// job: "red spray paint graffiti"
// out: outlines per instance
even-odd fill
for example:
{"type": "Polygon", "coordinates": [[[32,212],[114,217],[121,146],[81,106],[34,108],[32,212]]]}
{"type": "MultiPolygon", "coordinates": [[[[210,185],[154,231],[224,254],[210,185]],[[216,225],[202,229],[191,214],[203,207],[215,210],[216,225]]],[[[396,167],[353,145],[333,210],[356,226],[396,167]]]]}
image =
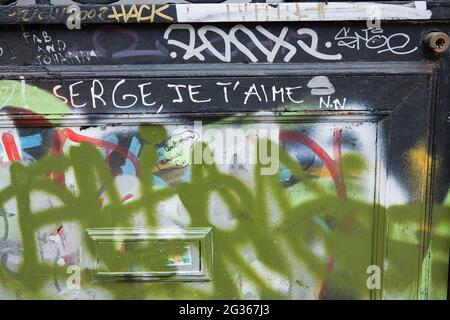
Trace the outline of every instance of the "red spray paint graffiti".
{"type": "MultiPolygon", "coordinates": [[[[106,149],[105,150],[106,153],[105,160],[108,164],[110,156],[112,152],[116,152],[123,156],[131,161],[135,168],[137,177],[141,176],[140,175],[140,170],[139,161],[137,157],[131,153],[125,148],[113,143],[100,139],[90,137],[83,135],[78,134],[68,128],[60,130],[55,130],[52,142],[53,146],[52,155],[59,155],[63,154],[63,148],[67,140],[78,143],[86,142],[98,147],[106,149]]],[[[64,173],[57,173],[54,177],[59,183],[64,184],[64,173]]]]}
{"type": "Polygon", "coordinates": [[[333,146],[334,160],[330,157],[326,151],[316,142],[308,136],[301,133],[289,131],[281,130],[279,136],[280,141],[283,145],[288,141],[293,141],[301,144],[306,146],[320,158],[329,172],[335,184],[338,196],[345,198],[347,196],[346,189],[342,176],[340,164],[341,152],[341,140],[342,136],[341,129],[336,129],[333,136],[333,146]]]}
{"type": "MultiPolygon", "coordinates": [[[[309,137],[301,133],[289,131],[280,130],[280,140],[283,144],[289,141],[294,141],[304,145],[317,155],[323,162],[335,183],[337,194],[339,197],[346,198],[347,194],[342,172],[341,162],[342,150],[341,143],[342,145],[342,129],[335,129],[333,136],[333,151],[334,161],[319,144],[309,137]]],[[[332,272],[336,262],[336,257],[332,255],[328,260],[326,269],[326,273],[319,289],[319,299],[323,299],[326,298],[326,291],[329,281],[329,277],[332,272]]],[[[340,228],[340,232],[346,234],[349,230],[350,221],[346,216],[340,228]]]]}
{"type": "Polygon", "coordinates": [[[2,138],[2,142],[9,161],[20,161],[21,159],[15,140],[13,135],[9,133],[3,133],[2,138]]]}

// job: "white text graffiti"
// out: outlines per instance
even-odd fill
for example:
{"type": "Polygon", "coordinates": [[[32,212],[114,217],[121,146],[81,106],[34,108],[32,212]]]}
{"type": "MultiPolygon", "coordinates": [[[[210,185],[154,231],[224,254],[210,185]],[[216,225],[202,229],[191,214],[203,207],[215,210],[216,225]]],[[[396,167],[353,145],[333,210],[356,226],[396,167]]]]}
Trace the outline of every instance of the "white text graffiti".
{"type": "MultiPolygon", "coordinates": [[[[230,62],[232,57],[232,45],[252,62],[256,62],[260,61],[251,49],[255,47],[264,55],[267,62],[273,62],[278,53],[283,55],[283,61],[289,62],[297,52],[297,47],[286,40],[289,31],[289,27],[284,27],[278,35],[274,34],[270,31],[260,25],[256,26],[256,33],[250,29],[243,25],[236,25],[227,32],[218,27],[209,25],[201,27],[196,31],[192,25],[188,24],[173,24],[164,32],[164,37],[170,45],[174,45],[184,51],[183,59],[188,60],[194,57],[201,61],[205,60],[204,50],[206,50],[215,57],[224,62],[230,62]],[[175,30],[187,31],[188,35],[188,42],[186,43],[170,38],[171,34],[175,30]],[[239,34],[249,37],[251,46],[246,43],[241,42],[236,36],[239,34]],[[224,42],[224,48],[223,52],[219,52],[215,45],[217,42],[224,42]],[[207,38],[207,33],[214,34],[219,37],[212,41],[207,38]],[[271,49],[267,49],[266,42],[270,43],[271,49]],[[197,35],[201,44],[197,46],[197,35]],[[257,37],[265,37],[264,42],[257,37]]],[[[327,54],[318,51],[318,35],[314,30],[307,28],[302,28],[297,30],[297,34],[301,39],[296,43],[303,51],[312,56],[322,60],[342,60],[342,54],[327,54]]],[[[172,52],[170,57],[177,58],[176,52],[172,52]]]]}
{"type": "Polygon", "coordinates": [[[231,62],[236,55],[242,54],[251,62],[273,62],[278,59],[289,63],[297,54],[301,54],[325,61],[342,60],[344,51],[342,47],[359,50],[363,49],[376,50],[380,54],[385,52],[397,55],[404,55],[409,54],[417,50],[416,46],[412,47],[410,43],[410,37],[404,33],[385,34],[382,29],[366,29],[351,32],[349,28],[345,27],[340,30],[331,41],[320,41],[318,32],[310,28],[301,28],[293,30],[285,26],[279,31],[269,30],[259,24],[253,29],[240,24],[233,26],[228,31],[216,26],[208,25],[197,28],[189,24],[172,24],[165,30],[164,37],[168,44],[176,47],[180,50],[174,50],[169,54],[172,59],[177,58],[181,49],[183,60],[197,59],[199,61],[205,61],[207,56],[215,58],[223,62],[231,62]]]}
{"type": "Polygon", "coordinates": [[[351,31],[350,28],[344,27],[336,34],[335,39],[338,46],[359,50],[364,47],[371,50],[377,50],[377,53],[389,52],[398,55],[404,55],[409,54],[417,50],[417,46],[407,49],[410,43],[410,37],[404,33],[396,33],[389,35],[384,35],[382,29],[365,29],[358,31],[351,31]]]}

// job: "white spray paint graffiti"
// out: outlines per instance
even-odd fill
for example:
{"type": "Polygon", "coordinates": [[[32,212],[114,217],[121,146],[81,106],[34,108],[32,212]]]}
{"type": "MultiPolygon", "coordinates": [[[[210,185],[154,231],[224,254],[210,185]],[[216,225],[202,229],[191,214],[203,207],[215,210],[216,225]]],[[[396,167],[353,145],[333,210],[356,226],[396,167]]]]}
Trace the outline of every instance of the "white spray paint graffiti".
{"type": "Polygon", "coordinates": [[[387,36],[382,34],[384,30],[376,29],[364,29],[359,32],[355,31],[351,32],[350,28],[344,27],[335,35],[335,40],[338,40],[337,45],[343,47],[359,50],[363,47],[370,49],[377,50],[377,53],[389,52],[398,55],[404,55],[409,54],[417,50],[418,46],[406,51],[400,51],[410,44],[410,37],[404,33],[397,33],[387,36]],[[396,45],[392,44],[395,38],[400,43],[396,45]]]}
{"type": "MultiPolygon", "coordinates": [[[[184,51],[183,59],[188,60],[194,57],[201,61],[206,60],[203,51],[207,50],[213,54],[216,58],[224,62],[230,62],[232,53],[231,48],[231,43],[235,46],[237,50],[244,54],[253,62],[258,62],[259,60],[251,51],[247,45],[238,40],[236,35],[238,32],[247,35],[255,46],[265,55],[267,62],[273,62],[282,47],[287,50],[283,58],[284,62],[289,62],[296,53],[297,48],[285,40],[289,30],[288,27],[284,27],[278,36],[274,35],[262,26],[256,26],[256,30],[274,43],[272,50],[267,49],[258,38],[253,31],[241,24],[233,26],[228,33],[219,28],[214,26],[203,26],[197,30],[197,34],[202,44],[196,48],[196,33],[194,27],[189,24],[173,24],[164,32],[164,37],[170,45],[176,46],[184,51]],[[220,53],[206,37],[207,32],[214,33],[222,38],[224,44],[224,53],[220,53]],[[170,39],[170,35],[173,30],[183,30],[188,31],[188,37],[189,41],[187,44],[177,40],[170,39]]],[[[317,51],[318,43],[318,38],[317,34],[313,29],[303,28],[297,31],[298,35],[308,35],[312,38],[310,46],[302,40],[297,41],[298,45],[307,53],[317,58],[324,60],[339,60],[343,58],[341,54],[328,55],[317,51]]],[[[173,58],[177,57],[176,51],[169,54],[173,58]]]]}
{"type": "MultiPolygon", "coordinates": [[[[275,34],[260,25],[256,25],[255,29],[251,29],[241,24],[237,24],[227,31],[216,26],[208,25],[196,29],[190,24],[172,24],[165,30],[164,37],[168,44],[183,50],[182,60],[188,60],[195,58],[202,62],[206,60],[205,54],[210,55],[223,62],[231,62],[233,57],[237,53],[243,54],[252,62],[274,62],[278,54],[284,62],[290,62],[297,53],[299,48],[308,55],[323,61],[334,61],[343,59],[342,53],[325,53],[320,47],[330,51],[334,41],[335,48],[342,47],[359,50],[363,47],[370,50],[377,50],[377,54],[388,53],[398,55],[406,55],[418,50],[417,46],[409,48],[411,40],[409,35],[405,33],[383,34],[384,30],[375,28],[352,31],[347,27],[343,27],[335,36],[333,40],[320,43],[318,32],[310,28],[300,28],[294,32],[294,38],[298,40],[294,42],[292,31],[286,26],[282,28],[279,34],[275,34]],[[175,33],[183,39],[187,39],[186,43],[173,38],[175,33]],[[248,38],[247,43],[240,40],[238,36],[248,38]],[[257,58],[260,52],[265,58],[257,58]],[[184,32],[182,38],[180,32],[184,32]],[[219,52],[218,46],[222,48],[219,52]]],[[[172,51],[169,56],[173,59],[178,57],[177,51],[172,51]]]]}

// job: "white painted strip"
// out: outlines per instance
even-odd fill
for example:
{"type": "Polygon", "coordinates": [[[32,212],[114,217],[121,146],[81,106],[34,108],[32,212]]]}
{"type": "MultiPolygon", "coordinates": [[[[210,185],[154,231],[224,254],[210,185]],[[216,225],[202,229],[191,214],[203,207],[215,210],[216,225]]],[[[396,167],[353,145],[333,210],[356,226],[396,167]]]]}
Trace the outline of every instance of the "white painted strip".
{"type": "Polygon", "coordinates": [[[262,3],[241,3],[199,4],[176,4],[178,23],[207,22],[238,22],[291,21],[345,21],[368,20],[380,19],[381,20],[425,20],[431,18],[431,11],[427,10],[426,1],[416,1],[406,4],[388,4],[369,2],[324,2],[314,3],[310,2],[300,3],[280,3],[276,4],[262,3]]]}

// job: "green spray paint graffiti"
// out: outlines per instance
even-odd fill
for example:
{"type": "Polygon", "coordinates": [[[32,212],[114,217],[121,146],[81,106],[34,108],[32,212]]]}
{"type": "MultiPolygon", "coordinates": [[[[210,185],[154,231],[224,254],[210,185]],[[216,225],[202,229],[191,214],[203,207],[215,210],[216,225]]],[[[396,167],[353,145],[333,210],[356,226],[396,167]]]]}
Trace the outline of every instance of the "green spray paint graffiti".
{"type": "Polygon", "coordinates": [[[5,107],[16,108],[23,113],[31,113],[47,115],[49,114],[53,114],[61,116],[65,114],[69,113],[69,107],[56,97],[43,90],[31,85],[26,84],[24,80],[19,81],[5,80],[0,80],[0,109],[5,107]]]}
{"type": "MultiPolygon", "coordinates": [[[[235,175],[221,172],[216,164],[191,164],[189,180],[165,186],[156,185],[152,179],[159,160],[158,146],[168,139],[166,129],[160,126],[143,126],[138,129],[143,145],[139,155],[139,196],[125,202],[101,150],[88,142],[66,148],[66,154],[49,154],[28,166],[16,161],[9,166],[9,183],[0,193],[0,205],[4,207],[15,198],[17,209],[17,220],[20,243],[21,261],[17,270],[13,274],[4,267],[0,268],[1,281],[4,292],[19,292],[26,298],[49,298],[56,297],[48,289],[49,283],[59,278],[60,287],[68,277],[67,266],[43,262],[39,249],[37,234],[43,227],[75,223],[81,231],[90,228],[133,227],[133,218],[143,213],[146,227],[162,225],[159,206],[174,197],[178,198],[190,218],[183,226],[198,227],[211,226],[211,199],[217,197],[234,223],[232,228],[214,228],[214,247],[213,281],[209,283],[146,283],[132,286],[128,283],[89,283],[89,268],[82,269],[82,288],[89,297],[134,298],[272,298],[318,297],[322,291],[322,298],[368,298],[366,267],[372,263],[372,236],[374,212],[386,212],[391,238],[389,249],[392,260],[385,261],[386,274],[396,280],[396,288],[385,288],[390,295],[410,298],[416,290],[415,271],[409,268],[418,268],[414,259],[419,245],[420,227],[415,223],[424,210],[421,205],[404,205],[382,208],[352,196],[362,186],[356,182],[367,166],[366,161],[356,154],[343,155],[340,161],[348,196],[338,195],[330,176],[323,178],[314,177],[280,147],[280,167],[291,172],[291,179],[301,182],[294,185],[307,195],[300,199],[292,187],[287,188],[278,175],[264,176],[260,174],[261,161],[253,167],[253,183],[251,187],[235,175]],[[58,199],[61,205],[33,211],[33,197],[37,191],[58,199]],[[73,174],[76,188],[61,185],[61,181],[55,178],[61,172],[73,174]],[[274,222],[273,211],[280,215],[274,222]],[[331,269],[330,256],[334,261],[331,269]]],[[[448,225],[442,224],[440,238],[444,256],[448,238],[448,225]]],[[[81,248],[87,248],[86,239],[82,235],[81,248]]],[[[448,213],[448,207],[441,207],[443,211],[448,213]]]]}
{"type": "MultiPolygon", "coordinates": [[[[1,297],[32,298],[214,298],[218,299],[253,298],[368,298],[372,296],[366,285],[368,266],[375,263],[383,270],[382,289],[383,297],[416,298],[442,281],[442,277],[433,277],[448,266],[449,234],[449,203],[434,204],[433,235],[433,252],[429,242],[422,242],[422,235],[429,226],[423,224],[424,205],[420,203],[385,207],[373,203],[375,183],[369,179],[374,176],[374,140],[363,142],[355,138],[341,145],[341,137],[354,129],[354,136],[369,136],[374,125],[358,123],[342,132],[334,128],[340,124],[281,124],[280,141],[268,141],[279,153],[279,170],[276,175],[261,175],[261,168],[268,164],[259,159],[251,166],[234,163],[228,167],[216,162],[196,164],[190,151],[203,145],[203,154],[213,159],[218,155],[209,137],[198,140],[189,128],[173,133],[169,126],[144,126],[124,131],[121,135],[109,135],[107,127],[80,128],[24,127],[0,131],[4,154],[0,154],[0,208],[2,237],[0,243],[0,293],[1,297]],[[83,255],[92,255],[85,230],[89,228],[159,227],[168,225],[180,228],[213,226],[214,230],[213,281],[198,283],[169,282],[130,283],[126,282],[90,283],[92,270],[83,264],[83,255]],[[71,290],[67,284],[72,266],[81,266],[81,287],[71,290]],[[361,127],[363,135],[358,134],[356,127],[361,127]]],[[[1,80],[1,106],[42,115],[68,113],[67,106],[42,90],[15,82],[1,80]]],[[[125,268],[139,264],[134,255],[119,261],[106,259],[106,268],[125,268]]],[[[167,269],[165,257],[154,256],[149,263],[153,268],[167,269]]],[[[264,140],[254,135],[247,137],[254,142],[264,140]]],[[[434,292],[435,297],[445,297],[447,292],[434,292]]],[[[213,123],[210,128],[231,127],[213,123]]],[[[170,254],[180,254],[178,248],[170,254]]],[[[113,257],[116,249],[110,248],[113,257]]]]}

